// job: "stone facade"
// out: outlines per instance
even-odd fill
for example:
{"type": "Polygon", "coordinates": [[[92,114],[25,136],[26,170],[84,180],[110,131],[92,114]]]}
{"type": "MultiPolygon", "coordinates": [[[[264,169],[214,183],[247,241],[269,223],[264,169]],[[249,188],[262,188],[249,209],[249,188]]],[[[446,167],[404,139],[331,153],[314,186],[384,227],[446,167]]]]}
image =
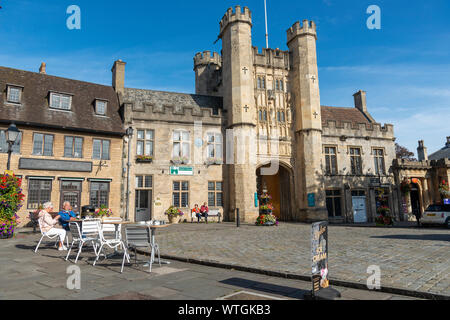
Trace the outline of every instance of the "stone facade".
{"type": "Polygon", "coordinates": [[[442,204],[445,196],[440,193],[439,186],[444,180],[448,186],[450,179],[450,137],[447,137],[447,141],[444,148],[434,153],[428,157],[427,150],[423,141],[419,141],[418,149],[417,149],[419,157],[418,161],[412,161],[401,159],[395,159],[393,167],[398,196],[398,204],[401,214],[405,220],[416,220],[415,214],[419,213],[422,214],[430,204],[442,204]],[[402,185],[409,185],[408,191],[402,190],[402,185]]]}
{"type": "MultiPolygon", "coordinates": [[[[51,195],[49,199],[54,205],[54,211],[62,209],[63,199],[72,200],[71,196],[63,197],[63,191],[79,193],[79,200],[77,204],[71,201],[75,210],[79,211],[81,206],[88,205],[90,201],[91,182],[107,182],[109,186],[108,205],[115,216],[120,216],[122,212],[121,198],[116,196],[121,194],[122,177],[120,171],[122,164],[121,158],[123,141],[121,137],[90,134],[80,134],[80,132],[60,130],[56,130],[22,126],[17,126],[22,134],[20,154],[13,153],[11,157],[11,169],[15,175],[22,177],[22,186],[25,196],[24,204],[18,214],[21,219],[21,225],[25,225],[29,222],[28,213],[37,209],[30,202],[30,180],[44,180],[51,181],[51,195]],[[37,133],[54,135],[53,156],[37,156],[33,154],[33,136],[37,133]],[[83,157],[79,159],[68,159],[64,156],[64,140],[66,136],[83,138],[83,157]],[[63,168],[56,170],[23,169],[19,162],[24,159],[55,161],[63,161],[63,168]],[[92,160],[93,139],[106,139],[110,141],[110,160],[92,160]],[[85,162],[93,169],[89,172],[74,171],[67,167],[72,160],[76,162],[85,162]],[[62,183],[69,183],[80,184],[79,189],[62,190],[62,183]]],[[[0,166],[6,169],[7,153],[0,153],[0,166]]],[[[6,130],[8,127],[0,127],[0,130],[6,130]]]]}

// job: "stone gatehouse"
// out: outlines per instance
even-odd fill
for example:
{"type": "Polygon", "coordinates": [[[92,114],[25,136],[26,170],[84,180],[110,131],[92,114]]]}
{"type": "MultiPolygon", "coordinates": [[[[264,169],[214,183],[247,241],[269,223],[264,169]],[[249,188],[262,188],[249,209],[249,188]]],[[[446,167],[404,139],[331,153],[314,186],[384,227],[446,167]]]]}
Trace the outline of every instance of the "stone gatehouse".
{"type": "Polygon", "coordinates": [[[208,202],[210,207],[220,210],[226,220],[234,222],[236,209],[240,210],[242,221],[253,222],[258,214],[258,195],[265,191],[272,195],[276,215],[283,221],[312,221],[328,219],[332,222],[373,222],[378,206],[389,206],[394,214],[399,218],[398,197],[391,165],[395,156],[393,125],[380,125],[368,112],[365,91],[355,92],[355,106],[351,108],[321,106],[316,46],[318,37],[315,22],[306,20],[293,24],[287,31],[287,51],[276,49],[258,49],[252,45],[252,12],[246,7],[237,6],[228,10],[220,21],[218,30],[222,45],[221,53],[206,51],[195,54],[194,63],[196,94],[188,94],[126,88],[125,62],[118,60],[113,67],[113,86],[118,94],[124,118],[124,129],[132,128],[134,133],[124,140],[123,154],[124,202],[129,194],[127,216],[134,220],[164,219],[164,212],[171,204],[180,207],[187,212],[196,204],[208,202]]]}

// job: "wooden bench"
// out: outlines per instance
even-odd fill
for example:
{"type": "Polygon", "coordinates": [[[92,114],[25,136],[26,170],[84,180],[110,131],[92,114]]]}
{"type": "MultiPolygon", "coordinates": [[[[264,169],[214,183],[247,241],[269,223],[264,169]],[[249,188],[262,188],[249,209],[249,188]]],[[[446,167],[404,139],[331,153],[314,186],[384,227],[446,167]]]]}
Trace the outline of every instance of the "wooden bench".
{"type": "MultiPolygon", "coordinates": [[[[222,221],[220,221],[222,214],[221,216],[220,210],[216,209],[211,209],[213,210],[209,210],[208,217],[209,218],[214,217],[212,218],[217,218],[217,222],[219,223],[222,221]]],[[[191,213],[191,224],[195,218],[196,220],[197,218],[195,213],[191,213]]],[[[205,219],[206,222],[205,216],[204,218],[203,215],[201,219],[205,219]]]]}

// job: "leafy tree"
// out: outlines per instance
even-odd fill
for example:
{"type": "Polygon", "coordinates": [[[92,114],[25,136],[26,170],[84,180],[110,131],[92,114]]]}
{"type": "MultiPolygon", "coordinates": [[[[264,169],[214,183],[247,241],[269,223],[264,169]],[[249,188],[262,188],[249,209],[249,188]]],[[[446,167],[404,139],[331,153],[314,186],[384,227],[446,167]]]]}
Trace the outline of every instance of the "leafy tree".
{"type": "Polygon", "coordinates": [[[402,146],[397,143],[396,144],[395,146],[396,150],[396,158],[399,159],[403,159],[411,161],[416,161],[418,160],[414,157],[415,155],[415,154],[407,149],[407,148],[402,146]]]}

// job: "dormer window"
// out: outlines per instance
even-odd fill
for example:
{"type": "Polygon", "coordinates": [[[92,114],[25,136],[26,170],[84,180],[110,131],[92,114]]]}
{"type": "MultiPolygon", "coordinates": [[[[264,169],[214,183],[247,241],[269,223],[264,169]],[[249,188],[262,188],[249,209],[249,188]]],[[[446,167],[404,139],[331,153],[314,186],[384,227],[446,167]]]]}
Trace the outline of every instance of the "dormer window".
{"type": "Polygon", "coordinates": [[[72,96],[65,94],[64,94],[52,92],[50,94],[50,107],[55,109],[66,110],[71,110],[72,96]]]}
{"type": "Polygon", "coordinates": [[[95,113],[98,115],[105,116],[106,114],[107,106],[107,102],[103,100],[96,100],[95,107],[95,113]]]}
{"type": "Polygon", "coordinates": [[[7,101],[11,103],[21,104],[22,90],[23,88],[15,86],[8,86],[7,91],[7,101]]]}

